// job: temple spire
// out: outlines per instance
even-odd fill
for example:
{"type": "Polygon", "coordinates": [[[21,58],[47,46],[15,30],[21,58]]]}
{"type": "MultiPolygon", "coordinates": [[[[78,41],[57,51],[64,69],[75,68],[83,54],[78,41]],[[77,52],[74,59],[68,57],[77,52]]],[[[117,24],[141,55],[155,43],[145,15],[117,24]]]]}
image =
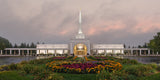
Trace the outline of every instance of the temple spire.
{"type": "Polygon", "coordinates": [[[81,26],[82,20],[81,10],[79,13],[79,27],[78,34],[83,34],[81,26]]]}
{"type": "Polygon", "coordinates": [[[79,25],[78,34],[76,35],[76,39],[85,39],[85,35],[83,34],[81,25],[82,23],[82,19],[81,10],[79,13],[79,25]]]}

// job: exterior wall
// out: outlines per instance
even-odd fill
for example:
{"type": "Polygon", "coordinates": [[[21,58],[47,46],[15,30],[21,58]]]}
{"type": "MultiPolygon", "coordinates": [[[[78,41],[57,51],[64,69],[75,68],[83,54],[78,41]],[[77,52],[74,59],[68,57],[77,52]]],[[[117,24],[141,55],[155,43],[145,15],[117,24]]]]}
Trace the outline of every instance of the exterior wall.
{"type": "Polygon", "coordinates": [[[48,54],[46,53],[51,54],[64,54],[68,53],[69,49],[71,52],[69,53],[73,54],[73,48],[77,43],[81,43],[86,45],[87,47],[87,53],[91,54],[90,53],[90,50],[97,50],[97,54],[103,54],[103,53],[105,54],[110,53],[115,54],[119,53],[124,54],[124,50],[120,50],[123,49],[124,49],[124,48],[123,44],[93,44],[91,47],[90,44],[89,40],[71,40],[73,41],[69,44],[71,45],[65,44],[39,44],[37,45],[37,49],[41,49],[39,50],[37,50],[37,54],[48,54]]]}
{"type": "Polygon", "coordinates": [[[37,49],[41,49],[39,50],[37,50],[37,54],[48,54],[46,53],[51,54],[56,54],[54,53],[58,54],[62,54],[67,53],[69,48],[68,44],[39,44],[37,45],[37,49]],[[49,50],[46,50],[47,48],[49,50]],[[43,50],[44,48],[45,50],[43,50]]]}
{"type": "Polygon", "coordinates": [[[124,46],[123,44],[93,44],[92,46],[93,50],[94,48],[101,49],[105,49],[105,48],[109,49],[110,47],[110,49],[114,48],[118,48],[116,49],[121,48],[122,48],[123,50],[124,46]]]}
{"type": "Polygon", "coordinates": [[[64,48],[68,48],[68,44],[37,44],[37,48],[53,48],[57,49],[62,48],[63,49],[64,48]]]}
{"type": "Polygon", "coordinates": [[[120,50],[123,49],[124,49],[124,45],[122,44],[93,44],[92,46],[92,50],[97,50],[97,54],[106,53],[110,53],[115,54],[119,53],[124,54],[124,50],[120,50]]]}

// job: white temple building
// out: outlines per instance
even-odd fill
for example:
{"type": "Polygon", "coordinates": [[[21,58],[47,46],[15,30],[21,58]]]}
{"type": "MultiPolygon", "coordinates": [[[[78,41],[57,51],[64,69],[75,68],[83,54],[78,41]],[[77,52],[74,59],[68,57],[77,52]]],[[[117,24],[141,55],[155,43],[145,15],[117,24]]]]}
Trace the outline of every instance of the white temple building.
{"type": "Polygon", "coordinates": [[[78,55],[82,55],[84,50],[84,53],[86,49],[86,55],[91,55],[95,54],[93,55],[104,54],[104,55],[111,54],[124,54],[124,44],[91,44],[89,40],[86,37],[82,30],[81,24],[82,22],[81,11],[79,14],[79,29],[77,34],[73,39],[72,38],[68,44],[37,44],[37,54],[56,54],[54,55],[61,54],[78,55]],[[76,51],[79,51],[77,54],[76,51]]]}

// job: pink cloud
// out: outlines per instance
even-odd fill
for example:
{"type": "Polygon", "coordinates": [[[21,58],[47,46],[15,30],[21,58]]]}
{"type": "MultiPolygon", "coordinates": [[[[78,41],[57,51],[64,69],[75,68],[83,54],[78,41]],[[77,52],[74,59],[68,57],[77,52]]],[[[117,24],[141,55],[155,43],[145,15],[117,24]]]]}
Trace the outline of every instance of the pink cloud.
{"type": "Polygon", "coordinates": [[[120,21],[110,22],[112,21],[108,22],[100,22],[93,25],[95,26],[89,25],[92,26],[88,29],[88,33],[86,34],[91,35],[96,35],[100,34],[104,32],[110,31],[121,30],[125,28],[126,27],[125,24],[120,21]]]}
{"type": "Polygon", "coordinates": [[[136,34],[146,33],[151,32],[155,30],[160,29],[160,23],[159,23],[155,21],[153,20],[155,19],[150,18],[144,19],[146,18],[137,18],[137,20],[138,24],[129,30],[133,33],[136,34]]]}

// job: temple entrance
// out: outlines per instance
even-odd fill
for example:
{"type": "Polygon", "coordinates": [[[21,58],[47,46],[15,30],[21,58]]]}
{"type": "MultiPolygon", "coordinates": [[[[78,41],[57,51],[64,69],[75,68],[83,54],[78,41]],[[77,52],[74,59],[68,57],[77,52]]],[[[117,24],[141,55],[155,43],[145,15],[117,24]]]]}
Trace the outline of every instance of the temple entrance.
{"type": "Polygon", "coordinates": [[[85,44],[78,44],[74,46],[74,56],[81,57],[88,55],[87,54],[87,48],[85,44]]]}

